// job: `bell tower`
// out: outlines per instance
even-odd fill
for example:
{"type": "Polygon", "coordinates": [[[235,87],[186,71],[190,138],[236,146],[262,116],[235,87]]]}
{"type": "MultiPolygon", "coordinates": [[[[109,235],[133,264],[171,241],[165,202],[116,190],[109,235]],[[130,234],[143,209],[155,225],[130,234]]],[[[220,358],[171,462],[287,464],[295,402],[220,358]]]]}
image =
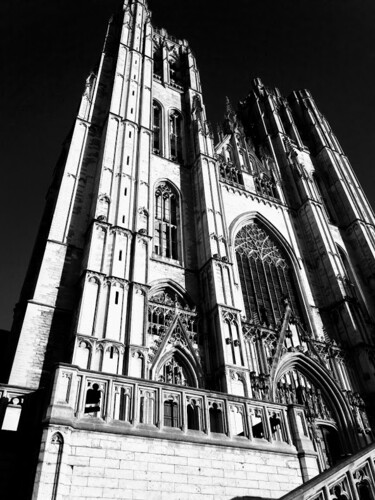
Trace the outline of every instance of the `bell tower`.
{"type": "MultiPolygon", "coordinates": [[[[373,328],[374,218],[344,153],[307,90],[294,92],[288,99],[256,78],[247,97],[235,109],[227,98],[223,123],[216,139],[207,119],[197,63],[189,44],[154,26],[146,0],[125,0],[110,21],[99,63],[88,76],[75,122],[57,165],[32,259],[13,321],[14,357],[8,384],[1,388],[0,429],[8,434],[6,463],[17,464],[13,446],[27,436],[22,469],[37,472],[24,483],[24,498],[60,500],[90,498],[216,498],[285,494],[353,454],[362,454],[373,438],[367,413],[372,413],[374,362],[373,328]]],[[[4,475],[12,485],[18,469],[4,475]]]]}

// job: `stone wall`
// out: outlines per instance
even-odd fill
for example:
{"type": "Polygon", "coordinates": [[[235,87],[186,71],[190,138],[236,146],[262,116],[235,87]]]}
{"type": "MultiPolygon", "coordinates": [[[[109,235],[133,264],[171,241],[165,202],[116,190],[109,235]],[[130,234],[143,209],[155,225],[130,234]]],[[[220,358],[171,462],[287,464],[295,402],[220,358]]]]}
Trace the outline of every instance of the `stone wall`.
{"type": "Polygon", "coordinates": [[[121,436],[102,432],[76,430],[61,426],[51,426],[44,433],[36,479],[33,500],[44,500],[48,498],[59,500],[120,499],[189,499],[196,500],[231,499],[243,496],[255,496],[263,498],[278,498],[303,483],[299,462],[296,454],[193,443],[180,442],[171,435],[171,439],[158,439],[147,437],[121,436]],[[59,441],[61,465],[59,466],[59,453],[55,442],[59,441]],[[54,485],[58,481],[58,486],[54,491],[54,485]]]}

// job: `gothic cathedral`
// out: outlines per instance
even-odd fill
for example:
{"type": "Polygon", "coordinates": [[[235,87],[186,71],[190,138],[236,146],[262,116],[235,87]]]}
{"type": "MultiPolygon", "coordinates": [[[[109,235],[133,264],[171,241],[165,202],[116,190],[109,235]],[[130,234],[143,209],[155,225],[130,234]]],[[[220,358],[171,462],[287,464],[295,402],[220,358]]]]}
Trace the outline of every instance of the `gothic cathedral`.
{"type": "Polygon", "coordinates": [[[296,91],[286,98],[256,78],[247,97],[235,109],[228,103],[216,142],[206,114],[196,61],[187,41],[180,40],[153,26],[146,0],[127,0],[110,21],[99,65],[88,77],[77,117],[56,168],[34,252],[14,318],[8,384],[1,384],[0,428],[3,439],[0,468],[10,498],[40,500],[139,499],[206,500],[235,498],[357,500],[375,499],[375,451],[371,423],[375,421],[375,351],[374,344],[375,244],[374,215],[339,143],[308,90],[296,91]]]}

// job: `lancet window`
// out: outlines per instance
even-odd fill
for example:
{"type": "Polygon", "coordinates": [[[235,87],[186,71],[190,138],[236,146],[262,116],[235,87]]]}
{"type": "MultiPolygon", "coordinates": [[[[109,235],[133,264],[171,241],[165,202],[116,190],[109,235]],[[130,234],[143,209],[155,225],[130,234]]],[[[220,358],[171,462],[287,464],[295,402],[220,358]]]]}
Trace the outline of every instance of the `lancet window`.
{"type": "Polygon", "coordinates": [[[178,196],[174,189],[167,183],[162,183],[156,188],[155,195],[155,209],[154,232],[154,253],[157,255],[178,260],[178,196]]]}
{"type": "Polygon", "coordinates": [[[280,250],[262,228],[257,223],[250,223],[242,228],[238,233],[235,240],[235,248],[239,274],[246,314],[248,321],[272,327],[276,326],[282,319],[284,311],[284,302],[287,298],[295,316],[300,316],[300,308],[292,271],[286,259],[280,250]]]}
{"type": "Polygon", "coordinates": [[[174,110],[170,113],[169,117],[170,137],[170,157],[172,161],[182,162],[183,158],[182,153],[182,117],[180,113],[174,110]]]}
{"type": "Polygon", "coordinates": [[[153,153],[160,155],[162,154],[162,110],[160,104],[154,100],[153,103],[153,153]]]}

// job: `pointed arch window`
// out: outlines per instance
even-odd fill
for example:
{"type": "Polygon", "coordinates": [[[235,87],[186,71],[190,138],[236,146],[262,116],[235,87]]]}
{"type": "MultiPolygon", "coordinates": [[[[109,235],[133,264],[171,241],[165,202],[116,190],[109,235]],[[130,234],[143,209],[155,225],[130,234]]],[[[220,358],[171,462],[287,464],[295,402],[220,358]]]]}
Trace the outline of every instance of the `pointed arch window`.
{"type": "Polygon", "coordinates": [[[188,426],[187,424],[188,429],[195,430],[200,430],[201,426],[200,421],[201,423],[201,406],[199,401],[195,399],[191,398],[187,405],[187,420],[188,426]]]}
{"type": "Polygon", "coordinates": [[[172,400],[166,400],[164,403],[164,426],[173,427],[179,427],[179,408],[177,402],[176,402],[172,400]]]}
{"type": "Polygon", "coordinates": [[[170,138],[170,157],[172,161],[182,162],[183,159],[182,154],[182,117],[180,113],[176,111],[172,111],[169,116],[170,138]]]}
{"type": "Polygon", "coordinates": [[[268,326],[275,326],[282,320],[284,309],[283,301],[287,297],[295,316],[301,317],[301,310],[294,281],[293,273],[284,255],[262,228],[257,223],[252,223],[243,227],[238,233],[235,240],[235,249],[241,286],[247,319],[268,326]]]}
{"type": "Polygon", "coordinates": [[[154,232],[154,253],[159,256],[171,258],[177,260],[178,258],[178,196],[168,183],[163,183],[156,188],[155,195],[155,209],[154,232]]]}
{"type": "Polygon", "coordinates": [[[162,155],[162,111],[161,106],[158,102],[154,100],[153,103],[153,124],[152,122],[153,130],[153,153],[158,155],[162,155]]]}

